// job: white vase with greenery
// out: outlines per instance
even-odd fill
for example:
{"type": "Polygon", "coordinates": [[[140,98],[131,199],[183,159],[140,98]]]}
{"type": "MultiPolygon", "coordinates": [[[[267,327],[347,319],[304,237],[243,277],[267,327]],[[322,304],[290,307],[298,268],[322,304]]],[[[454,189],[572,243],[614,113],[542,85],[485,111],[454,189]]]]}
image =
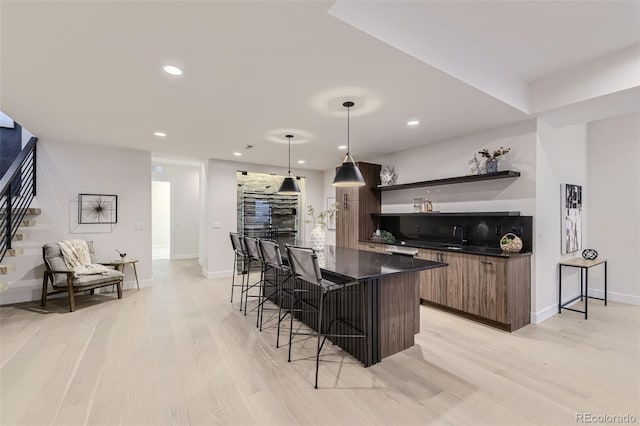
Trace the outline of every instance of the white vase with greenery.
{"type": "Polygon", "coordinates": [[[328,222],[333,221],[335,217],[337,209],[337,203],[327,209],[316,213],[316,212],[313,206],[309,205],[307,209],[307,215],[310,219],[305,220],[305,223],[314,223],[314,228],[311,233],[311,237],[310,237],[312,249],[319,253],[324,253],[324,249],[326,244],[326,234],[325,230],[328,222]]]}

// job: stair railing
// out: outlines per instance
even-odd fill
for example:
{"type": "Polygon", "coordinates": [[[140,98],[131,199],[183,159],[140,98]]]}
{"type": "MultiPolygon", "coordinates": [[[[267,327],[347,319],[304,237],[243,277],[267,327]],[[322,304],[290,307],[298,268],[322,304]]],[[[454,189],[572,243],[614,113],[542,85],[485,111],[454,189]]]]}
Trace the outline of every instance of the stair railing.
{"type": "Polygon", "coordinates": [[[32,137],[13,162],[0,181],[0,262],[3,260],[8,250],[12,248],[12,242],[31,203],[36,194],[36,152],[37,138],[32,137]]]}

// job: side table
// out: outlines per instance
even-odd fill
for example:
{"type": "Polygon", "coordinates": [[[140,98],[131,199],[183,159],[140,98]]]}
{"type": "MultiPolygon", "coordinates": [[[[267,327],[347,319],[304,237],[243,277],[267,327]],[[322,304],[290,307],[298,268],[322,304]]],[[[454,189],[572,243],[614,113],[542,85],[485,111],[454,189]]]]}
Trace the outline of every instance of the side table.
{"type": "Polygon", "coordinates": [[[606,307],[607,303],[607,259],[601,259],[589,260],[581,258],[574,258],[559,262],[559,313],[561,313],[563,309],[581,313],[584,313],[585,321],[588,317],[588,298],[592,299],[603,300],[606,307]],[[581,287],[580,295],[562,304],[562,266],[571,267],[580,268],[581,280],[580,279],[581,287]],[[590,268],[604,263],[604,298],[593,297],[588,295],[588,273],[590,268]],[[569,304],[577,300],[578,298],[582,301],[584,298],[585,304],[584,311],[566,307],[569,304]]]}
{"type": "Polygon", "coordinates": [[[115,260],[111,262],[102,264],[109,266],[113,266],[117,270],[124,274],[124,270],[126,265],[132,265],[135,277],[137,288],[139,291],[139,284],[136,266],[136,264],[140,259],[123,259],[121,260],[115,260]]]}

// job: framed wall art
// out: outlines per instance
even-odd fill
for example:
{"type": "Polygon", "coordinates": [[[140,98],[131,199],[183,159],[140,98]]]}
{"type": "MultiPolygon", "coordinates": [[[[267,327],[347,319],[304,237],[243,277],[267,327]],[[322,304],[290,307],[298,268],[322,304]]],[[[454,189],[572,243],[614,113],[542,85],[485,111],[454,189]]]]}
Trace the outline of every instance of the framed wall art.
{"type": "Polygon", "coordinates": [[[109,194],[78,194],[78,224],[117,224],[117,208],[118,196],[109,194]]]}
{"type": "Polygon", "coordinates": [[[580,185],[566,184],[561,184],[561,190],[562,194],[561,203],[562,208],[561,217],[562,221],[561,226],[561,253],[566,254],[575,252],[581,250],[582,246],[582,188],[580,185]]]}

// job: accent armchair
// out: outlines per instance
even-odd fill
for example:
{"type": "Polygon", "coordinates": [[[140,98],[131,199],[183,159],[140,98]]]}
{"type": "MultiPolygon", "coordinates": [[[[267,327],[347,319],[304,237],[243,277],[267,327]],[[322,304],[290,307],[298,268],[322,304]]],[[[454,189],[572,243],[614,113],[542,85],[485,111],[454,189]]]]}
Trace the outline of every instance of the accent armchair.
{"type": "MultiPolygon", "coordinates": [[[[94,289],[107,286],[116,285],[118,299],[122,299],[122,286],[124,275],[120,272],[114,269],[109,269],[105,274],[89,275],[82,275],[75,278],[73,271],[69,270],[64,261],[62,253],[57,243],[51,243],[43,246],[43,257],[45,268],[43,279],[41,306],[45,308],[46,304],[47,296],[67,292],[69,297],[70,310],[72,313],[75,309],[75,293],[83,292],[89,290],[93,295],[94,289]],[[48,284],[51,284],[53,291],[48,292],[48,284]]],[[[90,254],[92,263],[96,263],[93,242],[88,240],[87,244],[90,254]]]]}

